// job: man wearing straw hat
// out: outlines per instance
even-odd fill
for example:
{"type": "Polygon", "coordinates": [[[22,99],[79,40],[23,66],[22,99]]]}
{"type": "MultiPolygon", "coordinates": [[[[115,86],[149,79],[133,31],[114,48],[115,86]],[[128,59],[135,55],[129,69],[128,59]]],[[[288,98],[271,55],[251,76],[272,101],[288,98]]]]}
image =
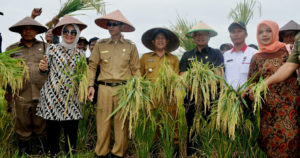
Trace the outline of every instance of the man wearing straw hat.
{"type": "MultiPolygon", "coordinates": [[[[223,56],[222,54],[218,49],[214,49],[208,46],[208,43],[211,37],[217,36],[217,32],[208,25],[201,21],[190,29],[186,34],[186,36],[193,39],[196,46],[194,49],[184,53],[180,61],[180,75],[181,75],[190,68],[191,68],[191,62],[195,59],[200,62],[201,60],[204,64],[208,63],[216,67],[221,66],[224,62],[223,56]]],[[[188,135],[190,132],[190,130],[193,124],[193,120],[195,115],[195,104],[194,102],[189,100],[190,99],[186,99],[185,104],[187,105],[186,116],[188,127],[188,135]]],[[[187,155],[190,155],[196,152],[195,148],[192,143],[188,139],[187,148],[187,155]]]]}
{"type": "Polygon", "coordinates": [[[40,61],[45,53],[45,48],[47,47],[43,42],[36,40],[35,36],[46,31],[48,29],[33,19],[29,17],[25,17],[25,18],[9,28],[10,31],[18,33],[22,36],[20,41],[9,46],[6,50],[15,49],[13,48],[21,47],[18,52],[12,55],[12,57],[20,59],[24,59],[29,69],[29,75],[30,79],[25,83],[23,87],[19,92],[14,98],[15,125],[15,129],[17,137],[19,149],[20,153],[25,152],[30,154],[30,144],[35,139],[31,139],[34,134],[38,136],[42,136],[46,125],[43,119],[35,115],[36,111],[36,107],[38,103],[40,96],[40,90],[45,82],[46,76],[39,74],[38,67],[40,61]]]}
{"type": "Polygon", "coordinates": [[[294,42],[295,37],[300,30],[300,25],[294,21],[292,20],[290,21],[286,24],[280,28],[279,33],[279,40],[284,43],[289,44],[291,44],[291,46],[294,42]]]}
{"type": "Polygon", "coordinates": [[[123,124],[123,119],[121,119],[121,112],[116,113],[112,118],[108,119],[109,116],[118,106],[119,97],[115,95],[122,85],[124,85],[131,76],[139,75],[140,64],[136,46],[130,41],[123,38],[121,32],[132,32],[136,29],[132,25],[122,14],[119,10],[117,10],[107,15],[99,18],[94,21],[100,27],[108,30],[111,36],[110,38],[104,39],[97,42],[89,59],[89,83],[88,96],[91,101],[93,98],[94,92],[94,79],[97,77],[97,84],[99,85],[97,106],[97,137],[98,135],[95,151],[97,157],[108,157],[110,144],[111,125],[113,122],[114,130],[114,144],[111,152],[113,157],[124,157],[125,154],[128,147],[128,140],[126,124],[123,124]],[[95,76],[98,65],[100,65],[100,75],[95,76]]]}

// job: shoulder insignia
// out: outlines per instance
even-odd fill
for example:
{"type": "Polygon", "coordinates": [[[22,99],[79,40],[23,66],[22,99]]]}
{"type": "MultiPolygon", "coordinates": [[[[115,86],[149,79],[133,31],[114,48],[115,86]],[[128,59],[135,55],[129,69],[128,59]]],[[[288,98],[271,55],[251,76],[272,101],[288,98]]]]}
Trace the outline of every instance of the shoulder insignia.
{"type": "Polygon", "coordinates": [[[127,43],[134,44],[134,45],[136,44],[132,41],[128,39],[124,39],[124,41],[129,42],[127,43]]]}
{"type": "Polygon", "coordinates": [[[110,38],[107,38],[103,39],[99,39],[98,42],[100,43],[104,43],[108,41],[109,39],[110,38]]]}

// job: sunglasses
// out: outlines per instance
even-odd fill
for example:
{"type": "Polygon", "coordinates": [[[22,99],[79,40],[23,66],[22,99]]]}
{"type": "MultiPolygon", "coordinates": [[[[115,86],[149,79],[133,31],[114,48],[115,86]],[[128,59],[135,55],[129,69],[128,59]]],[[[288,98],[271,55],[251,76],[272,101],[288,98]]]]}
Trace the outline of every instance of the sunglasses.
{"type": "Polygon", "coordinates": [[[106,26],[110,27],[111,26],[115,26],[113,27],[118,26],[124,24],[120,22],[107,22],[106,26]]]}
{"type": "Polygon", "coordinates": [[[69,35],[76,36],[77,35],[77,31],[75,30],[63,30],[63,34],[66,35],[71,34],[69,35]]]}

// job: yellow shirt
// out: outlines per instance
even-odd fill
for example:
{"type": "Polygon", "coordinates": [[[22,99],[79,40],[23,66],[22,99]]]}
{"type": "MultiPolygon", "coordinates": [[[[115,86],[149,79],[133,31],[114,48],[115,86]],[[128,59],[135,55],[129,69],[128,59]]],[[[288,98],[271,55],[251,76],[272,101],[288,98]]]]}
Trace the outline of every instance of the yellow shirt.
{"type": "Polygon", "coordinates": [[[97,81],[112,82],[119,82],[124,81],[128,79],[132,76],[139,75],[140,73],[139,71],[140,67],[139,58],[136,46],[130,41],[126,39],[121,38],[120,40],[116,42],[109,38],[108,39],[104,39],[97,42],[89,59],[89,86],[94,86],[94,80],[96,76],[96,71],[99,64],[100,66],[100,73],[98,77],[97,76],[97,81]]]}
{"type": "Polygon", "coordinates": [[[140,71],[142,76],[146,76],[149,80],[154,81],[158,76],[159,70],[164,61],[165,58],[167,62],[176,73],[180,72],[179,71],[179,61],[178,57],[169,53],[165,53],[165,55],[161,57],[159,56],[154,52],[150,52],[143,55],[140,60],[141,66],[141,67],[140,71]]]}

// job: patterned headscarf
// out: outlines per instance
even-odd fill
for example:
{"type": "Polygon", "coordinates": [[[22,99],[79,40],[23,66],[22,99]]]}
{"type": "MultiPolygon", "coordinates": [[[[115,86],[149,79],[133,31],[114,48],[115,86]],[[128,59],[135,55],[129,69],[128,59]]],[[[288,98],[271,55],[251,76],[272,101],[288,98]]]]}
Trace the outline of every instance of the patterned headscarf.
{"type": "Polygon", "coordinates": [[[277,51],[281,48],[285,46],[285,44],[279,41],[279,27],[277,23],[273,21],[269,20],[265,20],[258,24],[257,29],[257,41],[260,49],[258,53],[263,53],[261,52],[268,53],[273,53],[277,51]],[[261,43],[260,42],[258,38],[259,30],[261,26],[261,25],[265,25],[269,27],[272,31],[272,43],[268,45],[264,45],[261,43]]]}

